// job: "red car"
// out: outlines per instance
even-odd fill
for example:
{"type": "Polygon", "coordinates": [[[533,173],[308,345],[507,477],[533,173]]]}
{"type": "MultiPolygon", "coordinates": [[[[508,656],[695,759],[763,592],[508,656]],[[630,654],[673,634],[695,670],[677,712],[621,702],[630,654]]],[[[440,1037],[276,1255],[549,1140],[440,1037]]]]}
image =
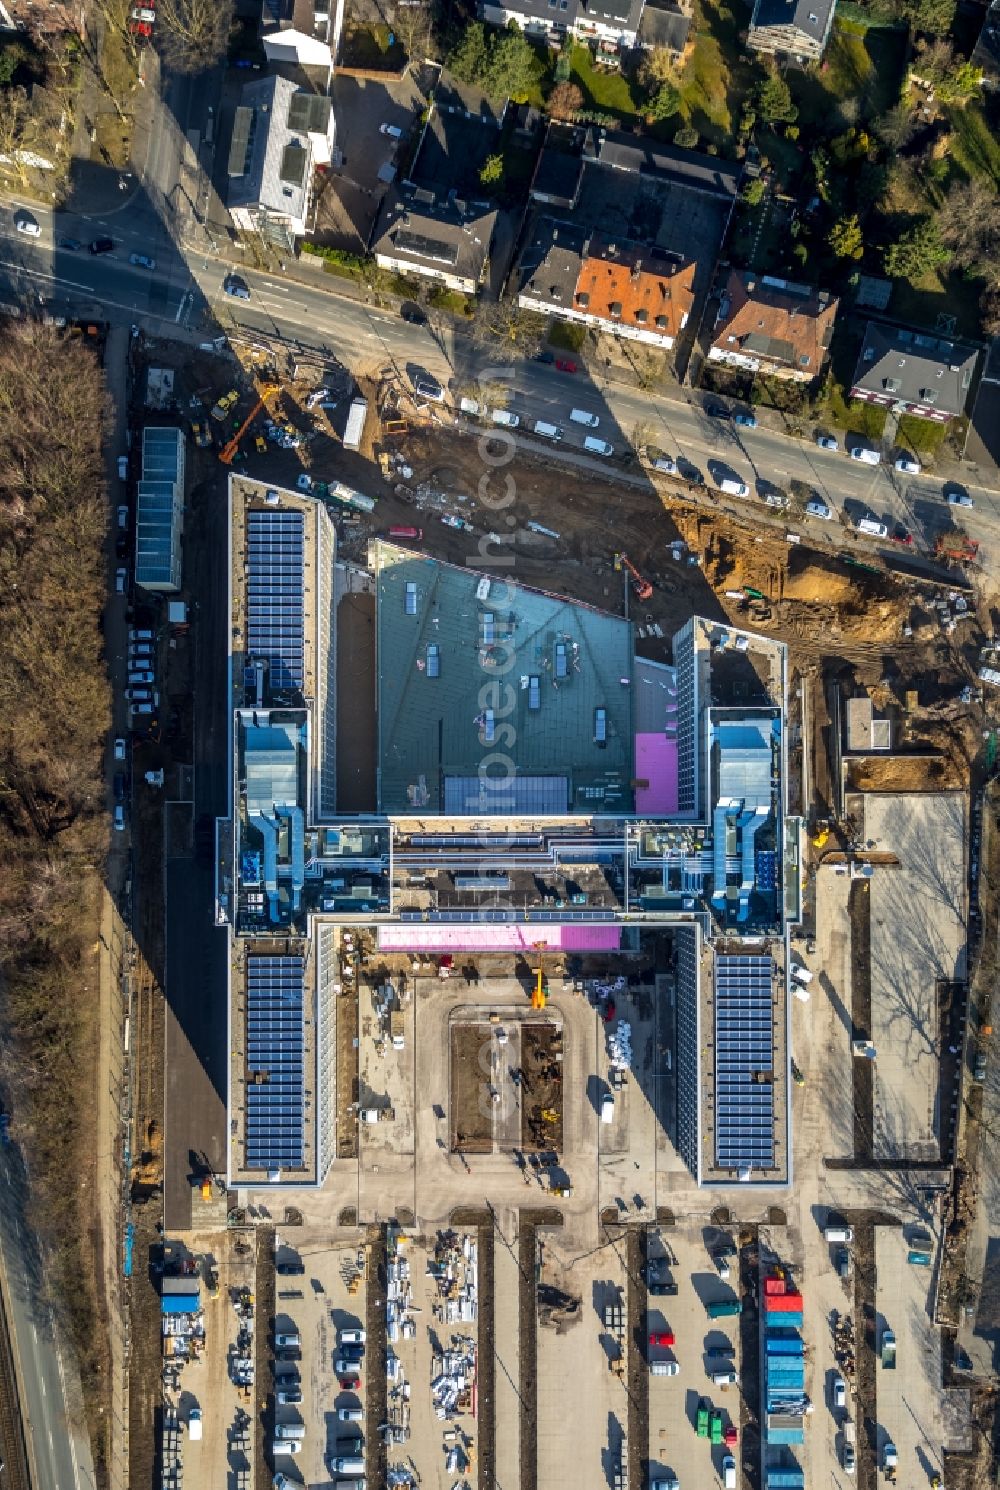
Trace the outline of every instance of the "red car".
{"type": "Polygon", "coordinates": [[[339,1378],[339,1385],[342,1391],[356,1391],[360,1390],[361,1380],[359,1376],[344,1376],[339,1378]]]}
{"type": "Polygon", "coordinates": [[[912,546],[914,541],[911,533],[902,525],[896,525],[892,532],[892,541],[905,546],[912,546]]]}
{"type": "Polygon", "coordinates": [[[738,1431],[735,1425],[730,1425],[726,1427],[723,1436],[723,1441],[727,1447],[732,1447],[737,1443],[738,1435],[738,1431]]]}
{"type": "Polygon", "coordinates": [[[651,1332],[649,1335],[649,1344],[662,1347],[672,1347],[675,1343],[675,1336],[673,1332],[651,1332]]]}
{"type": "Polygon", "coordinates": [[[576,362],[566,359],[556,359],[556,366],[557,370],[567,373],[574,374],[578,371],[576,362]]]}

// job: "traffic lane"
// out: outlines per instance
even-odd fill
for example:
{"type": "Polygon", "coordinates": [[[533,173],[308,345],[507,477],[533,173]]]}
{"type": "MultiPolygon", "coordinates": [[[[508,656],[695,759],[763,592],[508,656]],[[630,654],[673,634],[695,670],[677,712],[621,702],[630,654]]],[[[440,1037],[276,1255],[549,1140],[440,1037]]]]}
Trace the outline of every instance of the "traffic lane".
{"type": "Polygon", "coordinates": [[[24,1395],[22,1411],[41,1490],[60,1490],[61,1486],[79,1485],[74,1428],[70,1425],[51,1312],[45,1300],[44,1274],[34,1235],[24,1220],[27,1190],[24,1172],[16,1148],[5,1151],[0,1189],[0,1244],[3,1248],[10,1303],[10,1328],[16,1333],[18,1362],[24,1395]]]}

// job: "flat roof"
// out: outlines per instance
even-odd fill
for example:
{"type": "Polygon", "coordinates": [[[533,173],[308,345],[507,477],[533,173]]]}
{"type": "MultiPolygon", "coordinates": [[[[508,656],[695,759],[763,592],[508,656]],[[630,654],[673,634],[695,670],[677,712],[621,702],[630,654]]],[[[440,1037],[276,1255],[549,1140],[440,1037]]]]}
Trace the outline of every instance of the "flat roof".
{"type": "Polygon", "coordinates": [[[632,812],[632,630],[625,620],[552,594],[502,582],[383,543],[373,545],[378,601],[377,623],[380,810],[467,813],[632,812]],[[492,778],[479,805],[470,805],[480,794],[481,772],[492,778]],[[511,784],[500,790],[500,776],[511,784]]]}

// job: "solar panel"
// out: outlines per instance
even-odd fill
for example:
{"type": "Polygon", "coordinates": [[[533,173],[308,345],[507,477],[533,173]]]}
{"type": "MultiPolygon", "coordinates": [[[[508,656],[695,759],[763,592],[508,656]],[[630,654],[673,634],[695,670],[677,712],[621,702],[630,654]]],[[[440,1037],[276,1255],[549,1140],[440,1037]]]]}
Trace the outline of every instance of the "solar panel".
{"type": "Polygon", "coordinates": [[[264,1170],[301,1168],[304,1161],[304,993],[303,958],[294,956],[250,956],[247,960],[247,1097],[245,1126],[246,1168],[264,1170]]]}
{"type": "Polygon", "coordinates": [[[303,608],[304,567],[304,516],[301,512],[251,510],[248,515],[247,651],[250,656],[268,659],[270,669],[271,690],[302,690],[304,674],[304,631],[303,608]]]}
{"type": "Polygon", "coordinates": [[[715,962],[716,1098],[715,1102],[716,1162],[721,1169],[772,1168],[774,1161],[774,1136],[772,960],[764,955],[719,955],[715,962]]]}

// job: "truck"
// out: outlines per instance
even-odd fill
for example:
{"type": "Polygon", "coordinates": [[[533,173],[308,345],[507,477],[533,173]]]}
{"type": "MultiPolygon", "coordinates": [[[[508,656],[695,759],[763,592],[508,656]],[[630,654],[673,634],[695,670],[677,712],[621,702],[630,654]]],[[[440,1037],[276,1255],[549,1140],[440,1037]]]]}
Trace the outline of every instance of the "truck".
{"type": "Polygon", "coordinates": [[[335,481],[329,483],[324,499],[331,499],[355,510],[370,513],[374,512],[376,503],[374,499],[347,486],[343,483],[335,481]]]}
{"type": "Polygon", "coordinates": [[[885,1329],[882,1334],[881,1345],[881,1363],[884,1369],[896,1369],[896,1342],[894,1332],[889,1329],[885,1329]]]}
{"type": "Polygon", "coordinates": [[[930,1251],[919,1247],[915,1247],[908,1250],[907,1260],[909,1264],[919,1266],[930,1267],[932,1258],[930,1251]]]}
{"type": "Polygon", "coordinates": [[[708,1304],[706,1308],[708,1317],[713,1320],[727,1317],[738,1316],[742,1313],[742,1304],[739,1299],[733,1298],[708,1304]]]}
{"type": "Polygon", "coordinates": [[[344,449],[359,450],[362,442],[368,407],[367,401],[361,397],[353,399],[349,409],[343,440],[344,449]]]}
{"type": "Polygon", "coordinates": [[[189,1437],[192,1441],[201,1440],[202,1436],[202,1413],[200,1407],[192,1407],[189,1413],[188,1420],[188,1431],[189,1437]]]}
{"type": "Polygon", "coordinates": [[[709,1435],[709,1405],[705,1399],[701,1399],[697,1410],[696,1423],[696,1435],[700,1438],[707,1438],[709,1435]]]}

